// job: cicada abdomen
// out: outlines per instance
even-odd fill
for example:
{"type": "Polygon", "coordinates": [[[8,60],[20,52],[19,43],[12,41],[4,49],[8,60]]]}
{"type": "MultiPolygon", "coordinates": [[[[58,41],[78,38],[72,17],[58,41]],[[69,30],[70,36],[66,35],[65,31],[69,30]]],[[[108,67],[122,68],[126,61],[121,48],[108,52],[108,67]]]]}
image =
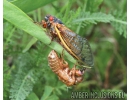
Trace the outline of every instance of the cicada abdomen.
{"type": "Polygon", "coordinates": [[[93,54],[92,53],[91,48],[87,39],[80,36],[75,33],[69,29],[65,26],[63,24],[60,20],[55,17],[54,17],[50,15],[46,16],[45,15],[45,20],[43,24],[43,26],[47,26],[44,28],[47,28],[52,36],[52,38],[53,38],[57,37],[60,41],[60,43],[72,56],[78,60],[79,64],[85,66],[90,67],[94,66],[93,54]]]}
{"type": "Polygon", "coordinates": [[[48,58],[48,62],[50,66],[50,67],[54,73],[55,71],[56,75],[59,71],[60,69],[61,71],[62,67],[67,67],[68,66],[67,62],[65,65],[63,62],[63,60],[58,57],[57,53],[53,50],[49,53],[48,58]]]}
{"type": "Polygon", "coordinates": [[[49,53],[48,58],[49,65],[53,72],[57,74],[60,80],[68,86],[71,86],[76,84],[82,81],[83,77],[82,79],[82,75],[85,73],[81,71],[80,70],[75,68],[75,65],[74,68],[70,69],[67,62],[66,61],[65,62],[63,58],[59,58],[57,54],[54,50],[53,50],[49,53]]]}

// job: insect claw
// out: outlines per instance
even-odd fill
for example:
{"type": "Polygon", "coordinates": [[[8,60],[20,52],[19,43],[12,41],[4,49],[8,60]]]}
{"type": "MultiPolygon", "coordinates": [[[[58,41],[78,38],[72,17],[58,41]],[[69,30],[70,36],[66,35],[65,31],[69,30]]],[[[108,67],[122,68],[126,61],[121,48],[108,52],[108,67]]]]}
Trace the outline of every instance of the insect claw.
{"type": "Polygon", "coordinates": [[[84,74],[84,72],[85,72],[87,68],[83,67],[84,68],[80,69],[81,73],[84,74]]]}
{"type": "Polygon", "coordinates": [[[92,67],[81,65],[82,67],[91,69],[92,67]]]}

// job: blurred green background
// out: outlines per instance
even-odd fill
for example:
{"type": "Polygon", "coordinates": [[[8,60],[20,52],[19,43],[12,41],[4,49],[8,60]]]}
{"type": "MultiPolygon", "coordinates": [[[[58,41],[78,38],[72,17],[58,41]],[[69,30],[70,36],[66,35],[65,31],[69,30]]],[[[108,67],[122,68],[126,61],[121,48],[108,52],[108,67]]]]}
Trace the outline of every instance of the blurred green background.
{"type": "MultiPolygon", "coordinates": [[[[3,53],[3,78],[4,100],[75,100],[70,98],[72,91],[120,91],[124,92],[125,97],[120,100],[126,100],[127,94],[127,77],[126,79],[127,71],[127,45],[126,26],[126,22],[127,0],[7,0],[9,1],[4,0],[3,7],[4,7],[3,24],[4,28],[3,41],[3,53]],[[48,14],[55,16],[60,19],[66,26],[81,36],[87,38],[91,46],[93,52],[94,58],[94,66],[92,69],[88,69],[84,76],[83,82],[77,85],[70,87],[68,87],[60,81],[55,73],[53,73],[48,64],[47,56],[52,49],[55,49],[59,54],[63,49],[58,43],[54,42],[49,46],[50,38],[46,35],[45,30],[41,26],[33,22],[41,22],[44,18],[48,14]]],[[[68,59],[72,56],[66,53],[65,57],[69,64],[72,69],[75,61],[74,59],[68,59]]],[[[91,100],[97,100],[96,98],[91,100]]]]}

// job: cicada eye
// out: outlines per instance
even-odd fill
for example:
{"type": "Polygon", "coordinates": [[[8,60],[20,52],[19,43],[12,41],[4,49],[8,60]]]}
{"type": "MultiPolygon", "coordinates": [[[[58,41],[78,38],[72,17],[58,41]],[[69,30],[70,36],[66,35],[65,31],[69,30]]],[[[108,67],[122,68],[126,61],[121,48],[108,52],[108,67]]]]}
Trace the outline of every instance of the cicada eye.
{"type": "Polygon", "coordinates": [[[48,21],[48,17],[46,15],[45,18],[44,18],[46,22],[48,21]]]}
{"type": "Polygon", "coordinates": [[[49,19],[51,21],[53,21],[54,17],[52,16],[50,16],[49,19]]]}

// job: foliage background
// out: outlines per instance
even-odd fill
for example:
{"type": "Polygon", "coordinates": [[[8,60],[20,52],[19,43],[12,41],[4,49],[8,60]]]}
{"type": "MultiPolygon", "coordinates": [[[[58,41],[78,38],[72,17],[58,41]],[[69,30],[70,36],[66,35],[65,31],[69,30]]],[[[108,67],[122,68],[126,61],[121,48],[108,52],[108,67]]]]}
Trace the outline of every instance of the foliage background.
{"type": "MultiPolygon", "coordinates": [[[[4,84],[3,88],[4,90],[4,94],[3,98],[6,100],[71,100],[70,96],[72,91],[122,91],[126,94],[124,100],[126,99],[127,89],[126,69],[127,61],[127,52],[126,21],[126,10],[127,0],[64,0],[15,0],[4,0],[4,24],[3,22],[4,29],[3,42],[4,50],[3,60],[4,58],[3,67],[3,78],[4,84]],[[48,65],[47,57],[50,51],[54,48],[60,54],[63,48],[57,43],[53,42],[49,46],[50,39],[45,33],[45,29],[42,28],[34,22],[39,22],[48,14],[53,15],[62,20],[65,25],[78,34],[82,36],[87,38],[91,46],[94,56],[95,67],[91,69],[88,69],[84,76],[83,82],[75,86],[67,88],[57,77],[51,70],[48,65]]],[[[72,67],[75,61],[68,53],[65,53],[65,57],[71,67],[72,67]]]]}

